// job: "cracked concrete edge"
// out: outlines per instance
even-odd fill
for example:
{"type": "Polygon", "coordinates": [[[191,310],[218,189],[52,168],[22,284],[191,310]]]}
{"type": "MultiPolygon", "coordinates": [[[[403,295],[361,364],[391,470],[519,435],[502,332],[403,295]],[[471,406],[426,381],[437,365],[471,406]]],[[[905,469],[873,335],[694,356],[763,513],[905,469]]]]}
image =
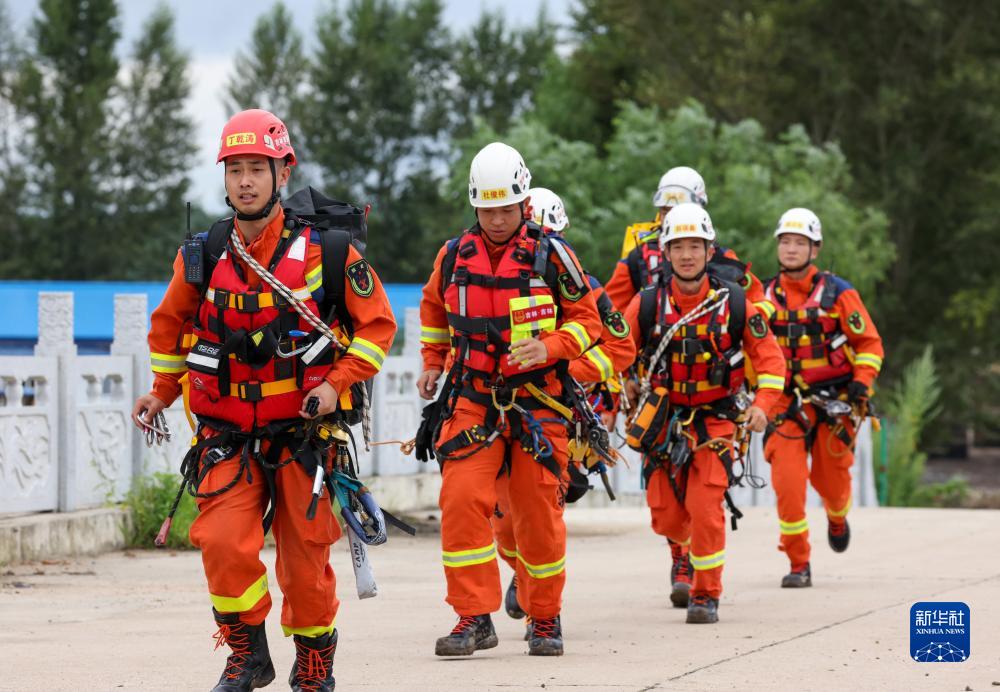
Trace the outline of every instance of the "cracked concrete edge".
{"type": "Polygon", "coordinates": [[[125,548],[125,536],[130,520],[127,510],[121,507],[108,507],[64,513],[48,513],[24,515],[0,519],[0,565],[95,554],[125,548]]]}

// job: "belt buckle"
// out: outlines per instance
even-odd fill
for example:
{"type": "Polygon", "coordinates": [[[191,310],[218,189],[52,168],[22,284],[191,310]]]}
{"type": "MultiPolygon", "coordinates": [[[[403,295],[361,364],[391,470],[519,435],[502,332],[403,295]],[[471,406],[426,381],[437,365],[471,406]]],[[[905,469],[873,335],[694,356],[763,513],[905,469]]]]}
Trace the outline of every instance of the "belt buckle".
{"type": "Polygon", "coordinates": [[[241,293],[236,295],[236,310],[242,313],[248,313],[257,312],[259,309],[258,293],[241,293]]]}
{"type": "Polygon", "coordinates": [[[260,402],[263,398],[261,383],[257,381],[238,382],[238,397],[243,401],[253,403],[260,402]]]}

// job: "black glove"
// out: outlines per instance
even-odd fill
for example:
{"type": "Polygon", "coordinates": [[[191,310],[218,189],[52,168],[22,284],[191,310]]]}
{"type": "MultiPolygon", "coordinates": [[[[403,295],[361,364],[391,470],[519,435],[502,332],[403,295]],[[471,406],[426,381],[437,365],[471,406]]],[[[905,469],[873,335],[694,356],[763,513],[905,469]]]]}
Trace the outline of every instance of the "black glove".
{"type": "Polygon", "coordinates": [[[869,392],[869,386],[856,380],[853,380],[847,386],[847,398],[850,403],[855,404],[868,398],[869,392]]]}
{"type": "Polygon", "coordinates": [[[422,420],[415,437],[415,453],[418,460],[424,462],[435,458],[434,446],[436,429],[440,420],[442,405],[438,400],[424,406],[422,413],[422,420]]]}

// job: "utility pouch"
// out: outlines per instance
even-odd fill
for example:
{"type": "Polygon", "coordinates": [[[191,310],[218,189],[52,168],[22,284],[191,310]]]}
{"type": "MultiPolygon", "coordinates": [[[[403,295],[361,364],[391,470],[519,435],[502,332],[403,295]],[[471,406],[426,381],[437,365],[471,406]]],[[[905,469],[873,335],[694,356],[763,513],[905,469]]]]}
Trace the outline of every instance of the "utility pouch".
{"type": "Polygon", "coordinates": [[[669,391],[664,387],[657,387],[648,397],[627,431],[626,442],[629,447],[637,451],[653,454],[657,446],[664,440],[668,427],[669,413],[669,391]]]}
{"type": "Polygon", "coordinates": [[[509,300],[511,331],[511,343],[527,338],[537,337],[540,333],[552,331],[556,328],[557,318],[557,311],[554,299],[551,295],[539,295],[514,298],[509,300]]]}

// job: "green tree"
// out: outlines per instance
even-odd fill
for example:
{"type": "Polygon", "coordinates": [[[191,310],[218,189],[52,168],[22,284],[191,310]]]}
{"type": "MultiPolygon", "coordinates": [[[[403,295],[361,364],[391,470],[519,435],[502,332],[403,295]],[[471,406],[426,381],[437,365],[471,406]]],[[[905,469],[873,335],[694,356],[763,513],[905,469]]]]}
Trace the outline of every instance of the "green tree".
{"type": "Polygon", "coordinates": [[[452,62],[455,82],[452,92],[454,103],[453,112],[456,122],[453,132],[459,136],[471,135],[478,117],[495,130],[504,130],[533,106],[533,94],[543,77],[545,69],[554,55],[555,29],[543,6],[532,25],[509,28],[501,12],[484,12],[466,34],[455,41],[455,50],[452,62]]]}
{"type": "Polygon", "coordinates": [[[295,135],[298,131],[298,116],[302,101],[309,89],[308,75],[309,63],[303,52],[303,39],[301,33],[295,28],[292,15],[284,3],[279,1],[269,11],[258,18],[254,27],[248,49],[239,51],[234,58],[232,72],[226,84],[223,103],[229,114],[249,108],[264,108],[279,116],[295,135]]]}
{"type": "Polygon", "coordinates": [[[160,5],[146,22],[130,56],[129,67],[118,94],[121,105],[115,136],[113,178],[115,211],[112,218],[112,229],[117,242],[104,244],[104,249],[113,260],[113,277],[123,279],[166,278],[173,255],[183,236],[184,198],[189,186],[188,170],[197,149],[190,135],[196,128],[184,110],[191,86],[186,75],[188,59],[176,45],[173,13],[164,5],[160,5]]]}
{"type": "MultiPolygon", "coordinates": [[[[602,75],[623,65],[621,77],[611,87],[591,76],[582,88],[596,104],[598,125],[606,123],[608,98],[622,97],[671,109],[692,95],[704,104],[709,114],[729,123],[753,117],[772,135],[800,123],[814,143],[838,141],[851,165],[855,183],[849,197],[858,205],[872,204],[886,211],[899,257],[874,299],[876,318],[891,350],[885,362],[890,371],[919,354],[928,342],[949,355],[950,368],[943,370],[946,406],[942,419],[953,423],[978,412],[966,392],[984,390],[984,380],[997,385],[996,350],[982,340],[955,350],[955,332],[989,339],[993,334],[969,332],[969,300],[951,298],[959,290],[971,291],[979,307],[995,280],[995,200],[1000,192],[1000,125],[1000,38],[982,28],[1000,23],[1000,7],[994,3],[926,1],[881,3],[760,0],[750,3],[726,0],[701,6],[643,0],[584,0],[576,25],[580,47],[570,60],[572,65],[607,65],[602,75]]],[[[834,233],[828,245],[842,242],[834,233]]],[[[986,311],[999,309],[993,300],[986,311]]]]}
{"type": "Polygon", "coordinates": [[[14,91],[21,63],[24,59],[21,48],[11,28],[10,12],[5,2],[0,2],[0,216],[6,219],[10,230],[5,239],[5,252],[0,255],[0,279],[24,274],[24,263],[32,261],[33,252],[25,241],[24,228],[31,222],[23,216],[27,156],[21,148],[22,144],[21,137],[15,136],[18,120],[14,102],[14,91]]]}
{"type": "Polygon", "coordinates": [[[107,275],[112,269],[105,254],[91,252],[110,242],[106,232],[109,194],[103,182],[110,163],[109,99],[119,67],[114,50],[119,34],[116,3],[112,0],[40,0],[38,15],[31,26],[32,59],[24,63],[14,97],[24,134],[22,142],[30,170],[30,210],[44,221],[21,228],[27,247],[35,248],[31,258],[24,258],[14,273],[35,278],[85,278],[107,275]],[[52,233],[53,226],[72,230],[65,233],[52,233]]]}
{"type": "Polygon", "coordinates": [[[336,5],[318,19],[317,47],[310,71],[314,93],[305,106],[302,130],[310,164],[318,164],[330,193],[372,205],[370,253],[383,278],[390,281],[420,281],[426,274],[435,249],[424,240],[434,222],[416,211],[426,208],[427,194],[436,198],[437,167],[447,152],[448,101],[440,96],[448,74],[450,49],[448,33],[441,21],[441,3],[437,0],[351,0],[342,11],[336,5]]]}

